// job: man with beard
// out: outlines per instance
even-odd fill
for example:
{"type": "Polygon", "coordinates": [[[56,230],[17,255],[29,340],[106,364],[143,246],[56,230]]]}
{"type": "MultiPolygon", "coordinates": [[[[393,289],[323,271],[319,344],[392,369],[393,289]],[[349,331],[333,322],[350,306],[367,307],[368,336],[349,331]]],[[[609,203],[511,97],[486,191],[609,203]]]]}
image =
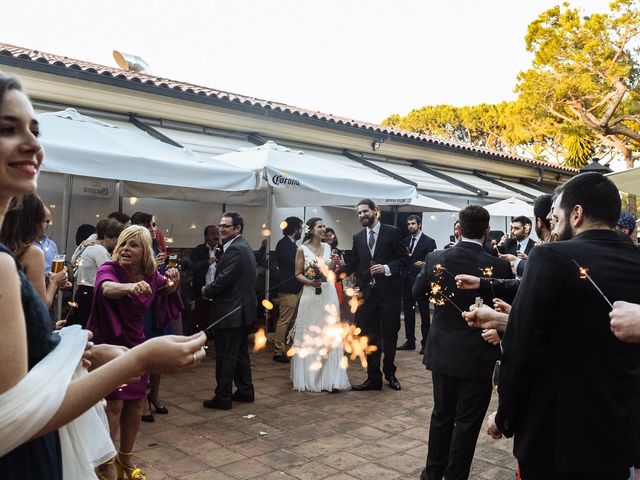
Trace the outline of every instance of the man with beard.
{"type": "Polygon", "coordinates": [[[368,336],[371,344],[377,346],[377,350],[368,356],[367,379],[363,384],[351,386],[353,391],[382,390],[382,375],[380,369],[381,354],[384,350],[383,373],[391,389],[400,390],[402,386],[396,377],[396,367],[394,363],[398,333],[400,326],[400,312],[402,287],[400,274],[409,262],[409,253],[402,240],[400,230],[393,226],[382,224],[378,221],[378,208],[371,199],[362,199],[356,207],[360,223],[365,228],[354,236],[352,251],[344,268],[346,274],[354,273],[357,285],[364,298],[364,304],[357,309],[355,316],[355,323],[361,327],[364,335],[368,336]]]}
{"type": "Polygon", "coordinates": [[[511,234],[512,238],[509,238],[504,245],[498,245],[502,254],[514,255],[520,258],[526,258],[536,243],[529,237],[532,227],[532,221],[527,217],[523,216],[519,216],[514,218],[511,224],[511,234]]]}
{"type": "Polygon", "coordinates": [[[523,480],[583,480],[625,480],[633,461],[637,419],[636,408],[640,375],[640,345],[622,343],[613,335],[609,321],[610,301],[640,302],[640,292],[637,288],[637,273],[640,269],[640,254],[635,247],[614,231],[621,205],[619,193],[611,181],[597,173],[584,173],[573,178],[558,189],[552,212],[552,223],[560,241],[541,245],[533,250],[509,317],[509,321],[502,344],[503,353],[499,385],[499,405],[497,413],[489,417],[489,433],[495,438],[514,435],[514,453],[519,463],[523,480]],[[603,294],[597,291],[589,278],[598,285],[603,294]]]}
{"type": "Polygon", "coordinates": [[[421,343],[420,354],[424,354],[424,350],[430,327],[430,315],[428,302],[425,297],[414,299],[412,292],[413,285],[428,253],[434,251],[437,247],[434,240],[422,232],[421,227],[422,219],[417,215],[410,215],[407,219],[407,228],[410,235],[403,240],[410,253],[410,260],[405,273],[403,291],[403,307],[406,337],[406,342],[396,350],[415,350],[416,346],[415,327],[415,305],[418,305],[421,321],[421,343]]]}

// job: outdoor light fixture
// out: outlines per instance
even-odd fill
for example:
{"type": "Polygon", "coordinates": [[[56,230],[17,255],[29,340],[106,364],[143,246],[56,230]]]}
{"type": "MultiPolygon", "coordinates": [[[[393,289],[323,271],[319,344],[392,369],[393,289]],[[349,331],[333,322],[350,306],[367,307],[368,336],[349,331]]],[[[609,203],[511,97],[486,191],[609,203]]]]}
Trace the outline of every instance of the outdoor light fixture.
{"type": "Polygon", "coordinates": [[[385,140],[382,138],[377,138],[379,139],[374,139],[371,145],[373,151],[377,151],[385,140]]]}
{"type": "Polygon", "coordinates": [[[145,73],[149,65],[145,60],[138,56],[114,50],[113,52],[113,56],[115,60],[119,67],[125,70],[138,73],[145,73]]]}

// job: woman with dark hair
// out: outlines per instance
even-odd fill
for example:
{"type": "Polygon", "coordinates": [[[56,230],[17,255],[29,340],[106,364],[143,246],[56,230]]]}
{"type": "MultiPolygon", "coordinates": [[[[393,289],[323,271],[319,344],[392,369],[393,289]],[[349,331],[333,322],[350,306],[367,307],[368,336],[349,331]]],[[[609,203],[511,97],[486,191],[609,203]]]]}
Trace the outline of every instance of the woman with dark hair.
{"type": "MultiPolygon", "coordinates": [[[[145,371],[176,372],[205,358],[203,347],[206,337],[202,333],[191,338],[167,337],[152,340],[130,350],[106,345],[92,347],[87,344],[88,333],[76,326],[62,329],[58,335],[52,334],[47,309],[24,274],[20,265],[7,247],[0,243],[0,323],[2,330],[0,337],[0,469],[2,480],[49,479],[75,478],[82,479],[95,478],[93,471],[94,466],[112,457],[115,451],[100,416],[104,416],[104,408],[98,402],[113,389],[138,377],[145,371]],[[76,368],[83,373],[74,378],[76,368]],[[89,366],[94,369],[87,374],[85,366],[89,366]]],[[[29,195],[35,191],[44,153],[38,139],[38,123],[30,102],[15,78],[0,73],[0,223],[4,218],[13,197],[29,195]]]]}
{"type": "Polygon", "coordinates": [[[11,200],[3,222],[0,234],[0,242],[4,243],[18,260],[35,290],[48,307],[52,305],[57,289],[67,286],[67,271],[66,267],[59,273],[50,273],[48,285],[46,283],[45,260],[43,251],[32,243],[43,235],[46,216],[43,202],[37,194],[33,193],[20,197],[16,197],[11,200]]]}
{"type": "MultiPolygon", "coordinates": [[[[165,261],[166,255],[162,250],[157,240],[158,231],[155,216],[152,214],[138,211],[131,216],[131,224],[145,227],[149,231],[151,238],[151,244],[155,261],[156,270],[162,275],[166,269],[165,261]]],[[[168,409],[160,403],[159,394],[161,375],[151,374],[149,384],[149,393],[147,396],[147,401],[149,412],[142,415],[142,421],[151,422],[155,420],[153,413],[164,414],[168,414],[168,409]]],[[[165,332],[166,324],[160,321],[156,313],[152,308],[144,313],[144,328],[145,338],[152,338],[160,336],[171,332],[165,332]]]]}
{"type": "MultiPolygon", "coordinates": [[[[325,232],[325,237],[323,241],[328,244],[331,248],[331,254],[336,255],[342,260],[342,251],[338,249],[339,242],[336,233],[334,229],[330,227],[326,227],[325,232]]],[[[344,296],[342,280],[337,276],[335,285],[338,298],[341,309],[341,313],[343,313],[344,300],[344,296]]]]}
{"type": "Polygon", "coordinates": [[[307,221],[302,244],[296,253],[295,268],[296,279],[304,285],[294,326],[292,330],[294,355],[291,361],[291,377],[294,390],[318,392],[323,391],[337,391],[349,389],[350,385],[343,359],[344,354],[341,340],[335,344],[318,346],[307,340],[318,336],[318,332],[324,331],[340,324],[340,308],[335,286],[334,262],[338,259],[331,255],[331,247],[321,241],[325,238],[326,228],[322,219],[315,216],[307,221]]]}
{"type": "Polygon", "coordinates": [[[80,246],[82,242],[88,239],[92,235],[96,233],[96,228],[94,225],[86,224],[81,224],[77,229],[75,236],[76,247],[80,246]]]}

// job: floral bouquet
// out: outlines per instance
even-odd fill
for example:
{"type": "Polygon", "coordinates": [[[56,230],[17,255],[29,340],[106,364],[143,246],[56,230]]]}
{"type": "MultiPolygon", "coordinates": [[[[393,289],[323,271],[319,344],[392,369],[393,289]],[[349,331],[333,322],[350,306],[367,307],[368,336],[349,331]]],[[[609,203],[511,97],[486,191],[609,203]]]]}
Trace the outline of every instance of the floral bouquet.
{"type": "MultiPolygon", "coordinates": [[[[326,278],[322,272],[319,265],[317,260],[313,260],[305,265],[304,274],[305,278],[313,281],[318,280],[322,281],[326,281],[326,278]]],[[[315,295],[320,295],[322,292],[322,287],[315,287],[315,295]]]]}

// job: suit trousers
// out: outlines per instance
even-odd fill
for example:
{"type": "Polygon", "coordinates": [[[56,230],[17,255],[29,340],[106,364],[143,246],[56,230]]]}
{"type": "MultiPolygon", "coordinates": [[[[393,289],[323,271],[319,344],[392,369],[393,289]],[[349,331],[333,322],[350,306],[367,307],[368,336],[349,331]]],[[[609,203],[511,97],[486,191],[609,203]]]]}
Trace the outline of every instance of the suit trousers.
{"type": "Polygon", "coordinates": [[[374,287],[365,301],[357,310],[355,316],[355,324],[362,328],[363,334],[369,337],[369,344],[377,346],[377,350],[369,355],[367,359],[368,364],[367,369],[368,379],[375,383],[382,383],[382,375],[380,369],[381,357],[384,352],[384,357],[382,371],[387,379],[395,376],[396,368],[394,363],[400,322],[400,298],[384,300],[380,298],[376,287],[374,287]]]}
{"type": "Polygon", "coordinates": [[[412,290],[415,279],[407,278],[405,281],[403,295],[403,309],[405,326],[406,338],[409,343],[416,344],[415,327],[415,305],[417,304],[421,319],[421,346],[425,346],[430,328],[430,319],[429,304],[426,299],[414,300],[412,290]]]}
{"type": "Polygon", "coordinates": [[[274,338],[274,355],[284,354],[286,353],[287,337],[296,319],[299,301],[302,294],[302,290],[297,293],[278,293],[279,303],[279,315],[277,321],[274,338]]]}
{"type": "Polygon", "coordinates": [[[464,480],[468,479],[477,440],[490,401],[492,390],[491,380],[475,380],[451,376],[432,372],[434,403],[430,424],[426,467],[421,478],[429,480],[464,480]]]}
{"type": "Polygon", "coordinates": [[[251,375],[250,360],[248,349],[248,336],[250,332],[248,327],[218,329],[214,331],[214,342],[216,350],[216,368],[215,373],[217,385],[214,394],[223,402],[231,402],[232,388],[234,382],[237,390],[243,396],[251,397],[255,394],[251,375]]]}
{"type": "Polygon", "coordinates": [[[521,480],[627,480],[629,477],[629,469],[625,470],[613,472],[594,474],[580,474],[552,471],[543,468],[539,469],[534,466],[519,464],[521,480]]]}

